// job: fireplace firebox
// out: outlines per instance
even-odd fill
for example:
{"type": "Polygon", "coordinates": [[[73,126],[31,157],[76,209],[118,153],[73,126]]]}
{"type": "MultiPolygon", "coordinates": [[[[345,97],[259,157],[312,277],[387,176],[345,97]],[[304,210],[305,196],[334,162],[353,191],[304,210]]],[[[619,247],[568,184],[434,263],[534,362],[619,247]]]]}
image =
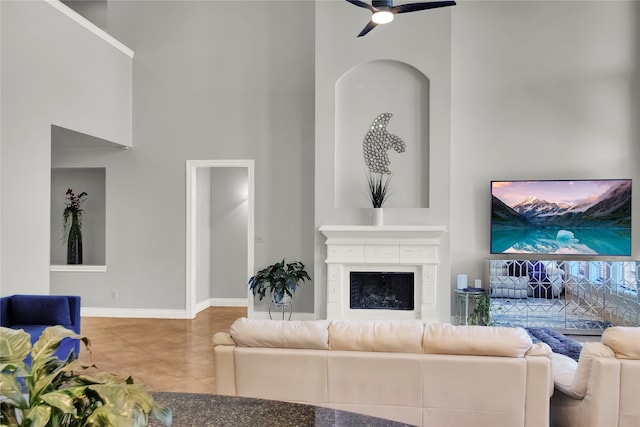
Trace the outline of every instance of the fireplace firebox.
{"type": "Polygon", "coordinates": [[[350,271],[350,309],[357,309],[384,310],[414,310],[414,272],[382,272],[360,271],[350,271]]]}

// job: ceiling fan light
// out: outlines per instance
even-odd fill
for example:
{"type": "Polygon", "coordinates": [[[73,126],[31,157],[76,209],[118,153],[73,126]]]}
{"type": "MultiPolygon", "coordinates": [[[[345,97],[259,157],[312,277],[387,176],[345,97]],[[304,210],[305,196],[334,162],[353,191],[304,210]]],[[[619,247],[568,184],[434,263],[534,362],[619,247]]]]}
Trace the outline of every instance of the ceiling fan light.
{"type": "Polygon", "coordinates": [[[380,10],[373,13],[372,17],[372,21],[377,24],[384,24],[388,23],[392,21],[394,17],[393,13],[387,10],[380,10]]]}

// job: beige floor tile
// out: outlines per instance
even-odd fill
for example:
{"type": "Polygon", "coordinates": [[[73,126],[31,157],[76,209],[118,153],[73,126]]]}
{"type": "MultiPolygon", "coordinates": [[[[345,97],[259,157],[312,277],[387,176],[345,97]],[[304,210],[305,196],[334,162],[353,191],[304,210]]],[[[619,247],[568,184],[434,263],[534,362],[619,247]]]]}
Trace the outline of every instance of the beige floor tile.
{"type": "Polygon", "coordinates": [[[212,307],[199,313],[194,320],[159,319],[87,318],[82,318],[82,334],[91,340],[91,353],[81,349],[80,358],[85,363],[93,362],[101,371],[116,373],[123,376],[132,376],[135,382],[143,384],[151,391],[162,391],[204,393],[215,393],[215,374],[212,339],[216,332],[227,331],[236,318],[247,316],[246,308],[228,307],[212,307]]]}

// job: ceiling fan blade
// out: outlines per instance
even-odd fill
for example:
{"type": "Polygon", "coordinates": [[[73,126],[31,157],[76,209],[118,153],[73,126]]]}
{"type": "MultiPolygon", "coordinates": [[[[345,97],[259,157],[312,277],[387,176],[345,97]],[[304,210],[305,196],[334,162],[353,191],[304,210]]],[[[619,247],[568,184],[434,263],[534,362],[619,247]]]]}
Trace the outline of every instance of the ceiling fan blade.
{"type": "Polygon", "coordinates": [[[371,5],[362,1],[358,0],[345,0],[348,2],[356,6],[368,9],[372,12],[376,11],[375,10],[375,8],[371,5]]]}
{"type": "Polygon", "coordinates": [[[391,10],[392,13],[404,13],[437,8],[452,6],[456,5],[456,1],[435,1],[433,2],[417,3],[405,4],[392,7],[391,10]]]}
{"type": "Polygon", "coordinates": [[[357,37],[361,37],[365,35],[378,25],[374,22],[372,21],[370,21],[358,35],[357,37]]]}

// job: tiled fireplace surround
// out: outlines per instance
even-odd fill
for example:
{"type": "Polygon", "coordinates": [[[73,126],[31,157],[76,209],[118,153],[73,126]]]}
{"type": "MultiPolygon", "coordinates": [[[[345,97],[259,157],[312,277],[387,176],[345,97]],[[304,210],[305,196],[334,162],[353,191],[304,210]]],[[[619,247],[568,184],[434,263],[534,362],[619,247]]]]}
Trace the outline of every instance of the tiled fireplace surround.
{"type": "Polygon", "coordinates": [[[344,319],[418,319],[437,322],[437,313],[436,282],[440,237],[447,229],[443,226],[371,226],[325,225],[319,228],[326,238],[327,252],[327,319],[333,320],[344,319]],[[350,275],[351,271],[385,272],[414,272],[414,310],[350,309],[350,275]]]}

